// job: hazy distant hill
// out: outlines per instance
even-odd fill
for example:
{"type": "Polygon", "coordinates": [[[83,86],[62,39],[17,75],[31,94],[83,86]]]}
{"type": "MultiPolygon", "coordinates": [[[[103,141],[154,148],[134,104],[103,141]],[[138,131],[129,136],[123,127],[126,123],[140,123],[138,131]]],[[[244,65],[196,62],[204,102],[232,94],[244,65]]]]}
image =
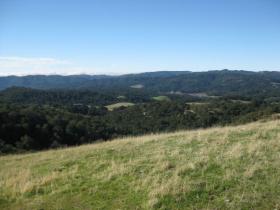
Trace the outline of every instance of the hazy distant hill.
{"type": "Polygon", "coordinates": [[[57,75],[48,76],[36,75],[20,77],[14,76],[0,77],[0,89],[4,89],[9,87],[16,86],[26,87],[40,89],[88,89],[92,90],[123,89],[134,88],[143,89],[147,91],[166,92],[201,93],[206,93],[209,95],[235,95],[250,96],[255,95],[268,97],[275,96],[280,96],[280,72],[258,72],[221,70],[223,71],[194,72],[182,71],[170,71],[152,72],[137,74],[132,74],[117,76],[95,75],[97,76],[87,75],[61,76],[57,75]]]}

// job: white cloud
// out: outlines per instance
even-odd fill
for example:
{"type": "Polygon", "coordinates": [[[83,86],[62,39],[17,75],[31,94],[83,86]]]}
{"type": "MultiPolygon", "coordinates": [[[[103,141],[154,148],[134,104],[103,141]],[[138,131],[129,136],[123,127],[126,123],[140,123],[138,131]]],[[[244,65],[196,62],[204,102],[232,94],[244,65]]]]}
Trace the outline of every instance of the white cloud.
{"type": "Polygon", "coordinates": [[[52,58],[40,57],[14,57],[0,56],[0,75],[17,75],[38,74],[65,74],[69,73],[69,70],[73,67],[70,61],[52,58]]]}
{"type": "Polygon", "coordinates": [[[114,66],[109,66],[107,69],[105,65],[97,68],[86,66],[81,66],[67,60],[45,57],[29,57],[7,56],[0,56],[0,76],[15,75],[21,76],[28,75],[47,75],[58,74],[63,75],[86,74],[104,74],[119,75],[120,71],[116,70],[114,66]]]}
{"type": "Polygon", "coordinates": [[[54,65],[69,64],[69,62],[64,60],[60,60],[52,58],[36,58],[18,57],[0,57],[0,68],[17,68],[35,66],[39,66],[54,65]]]}

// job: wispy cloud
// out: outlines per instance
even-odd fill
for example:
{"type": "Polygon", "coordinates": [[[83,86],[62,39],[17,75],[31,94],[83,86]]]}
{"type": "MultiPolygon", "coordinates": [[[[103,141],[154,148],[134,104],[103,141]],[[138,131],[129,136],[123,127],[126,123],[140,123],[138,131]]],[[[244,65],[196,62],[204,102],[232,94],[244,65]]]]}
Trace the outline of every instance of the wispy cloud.
{"type": "Polygon", "coordinates": [[[69,69],[73,68],[72,63],[69,61],[60,59],[43,57],[18,57],[0,56],[0,75],[9,75],[13,74],[17,75],[38,74],[67,74],[69,69]]]}
{"type": "Polygon", "coordinates": [[[54,58],[50,57],[30,57],[8,56],[0,56],[0,76],[15,75],[21,76],[28,75],[47,75],[58,74],[63,75],[86,74],[105,74],[103,73],[114,75],[119,75],[120,71],[115,69],[117,66],[104,66],[96,68],[91,66],[82,66],[72,61],[61,59],[54,58]]]}
{"type": "MultiPolygon", "coordinates": [[[[137,71],[133,71],[133,66],[125,68],[121,67],[121,65],[116,64],[108,62],[106,65],[100,65],[97,59],[92,58],[92,64],[85,65],[71,60],[61,59],[50,57],[32,57],[10,56],[0,56],[0,76],[15,75],[21,76],[30,75],[51,75],[56,74],[63,75],[86,74],[101,74],[118,75],[126,73],[134,73],[137,71]]],[[[144,70],[139,70],[138,73],[144,70]]]]}
{"type": "Polygon", "coordinates": [[[0,68],[17,68],[34,66],[59,65],[69,64],[71,62],[64,60],[60,60],[53,58],[37,58],[19,57],[0,57],[0,68]]]}

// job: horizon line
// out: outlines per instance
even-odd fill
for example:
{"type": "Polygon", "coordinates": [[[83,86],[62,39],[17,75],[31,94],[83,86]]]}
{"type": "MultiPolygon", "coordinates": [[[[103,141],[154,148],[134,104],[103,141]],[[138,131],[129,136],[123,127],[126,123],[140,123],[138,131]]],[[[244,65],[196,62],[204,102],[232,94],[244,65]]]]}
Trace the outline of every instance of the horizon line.
{"type": "Polygon", "coordinates": [[[2,76],[0,72],[0,77],[18,77],[37,76],[66,76],[64,77],[71,76],[108,76],[115,77],[129,75],[133,75],[149,73],[169,72],[180,72],[199,73],[205,72],[222,71],[236,71],[255,72],[255,73],[262,72],[280,72],[280,70],[255,70],[235,69],[215,69],[217,70],[211,69],[213,70],[163,70],[147,71],[131,73],[122,73],[118,74],[114,73],[96,74],[84,73],[83,72],[79,73],[69,74],[58,73],[40,74],[41,73],[35,74],[3,74],[2,76]]]}

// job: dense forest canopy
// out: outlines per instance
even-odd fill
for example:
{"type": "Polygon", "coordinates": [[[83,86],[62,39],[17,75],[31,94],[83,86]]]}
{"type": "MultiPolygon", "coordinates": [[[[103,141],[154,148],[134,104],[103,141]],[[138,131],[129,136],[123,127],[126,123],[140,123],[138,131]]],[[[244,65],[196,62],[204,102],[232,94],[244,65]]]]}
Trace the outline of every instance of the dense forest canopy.
{"type": "Polygon", "coordinates": [[[93,142],[97,140],[106,140],[121,136],[132,135],[137,135],[165,131],[172,131],[180,129],[189,129],[203,127],[209,127],[215,125],[223,125],[231,123],[242,123],[256,120],[274,113],[278,113],[280,109],[280,105],[273,105],[253,103],[232,102],[226,101],[213,102],[197,105],[166,101],[141,104],[125,108],[120,107],[119,109],[113,111],[109,111],[103,108],[98,108],[86,110],[80,109],[71,109],[67,107],[61,107],[57,108],[47,105],[30,105],[2,104],[0,107],[0,119],[1,123],[0,132],[0,149],[2,153],[29,150],[37,150],[93,142]]]}

